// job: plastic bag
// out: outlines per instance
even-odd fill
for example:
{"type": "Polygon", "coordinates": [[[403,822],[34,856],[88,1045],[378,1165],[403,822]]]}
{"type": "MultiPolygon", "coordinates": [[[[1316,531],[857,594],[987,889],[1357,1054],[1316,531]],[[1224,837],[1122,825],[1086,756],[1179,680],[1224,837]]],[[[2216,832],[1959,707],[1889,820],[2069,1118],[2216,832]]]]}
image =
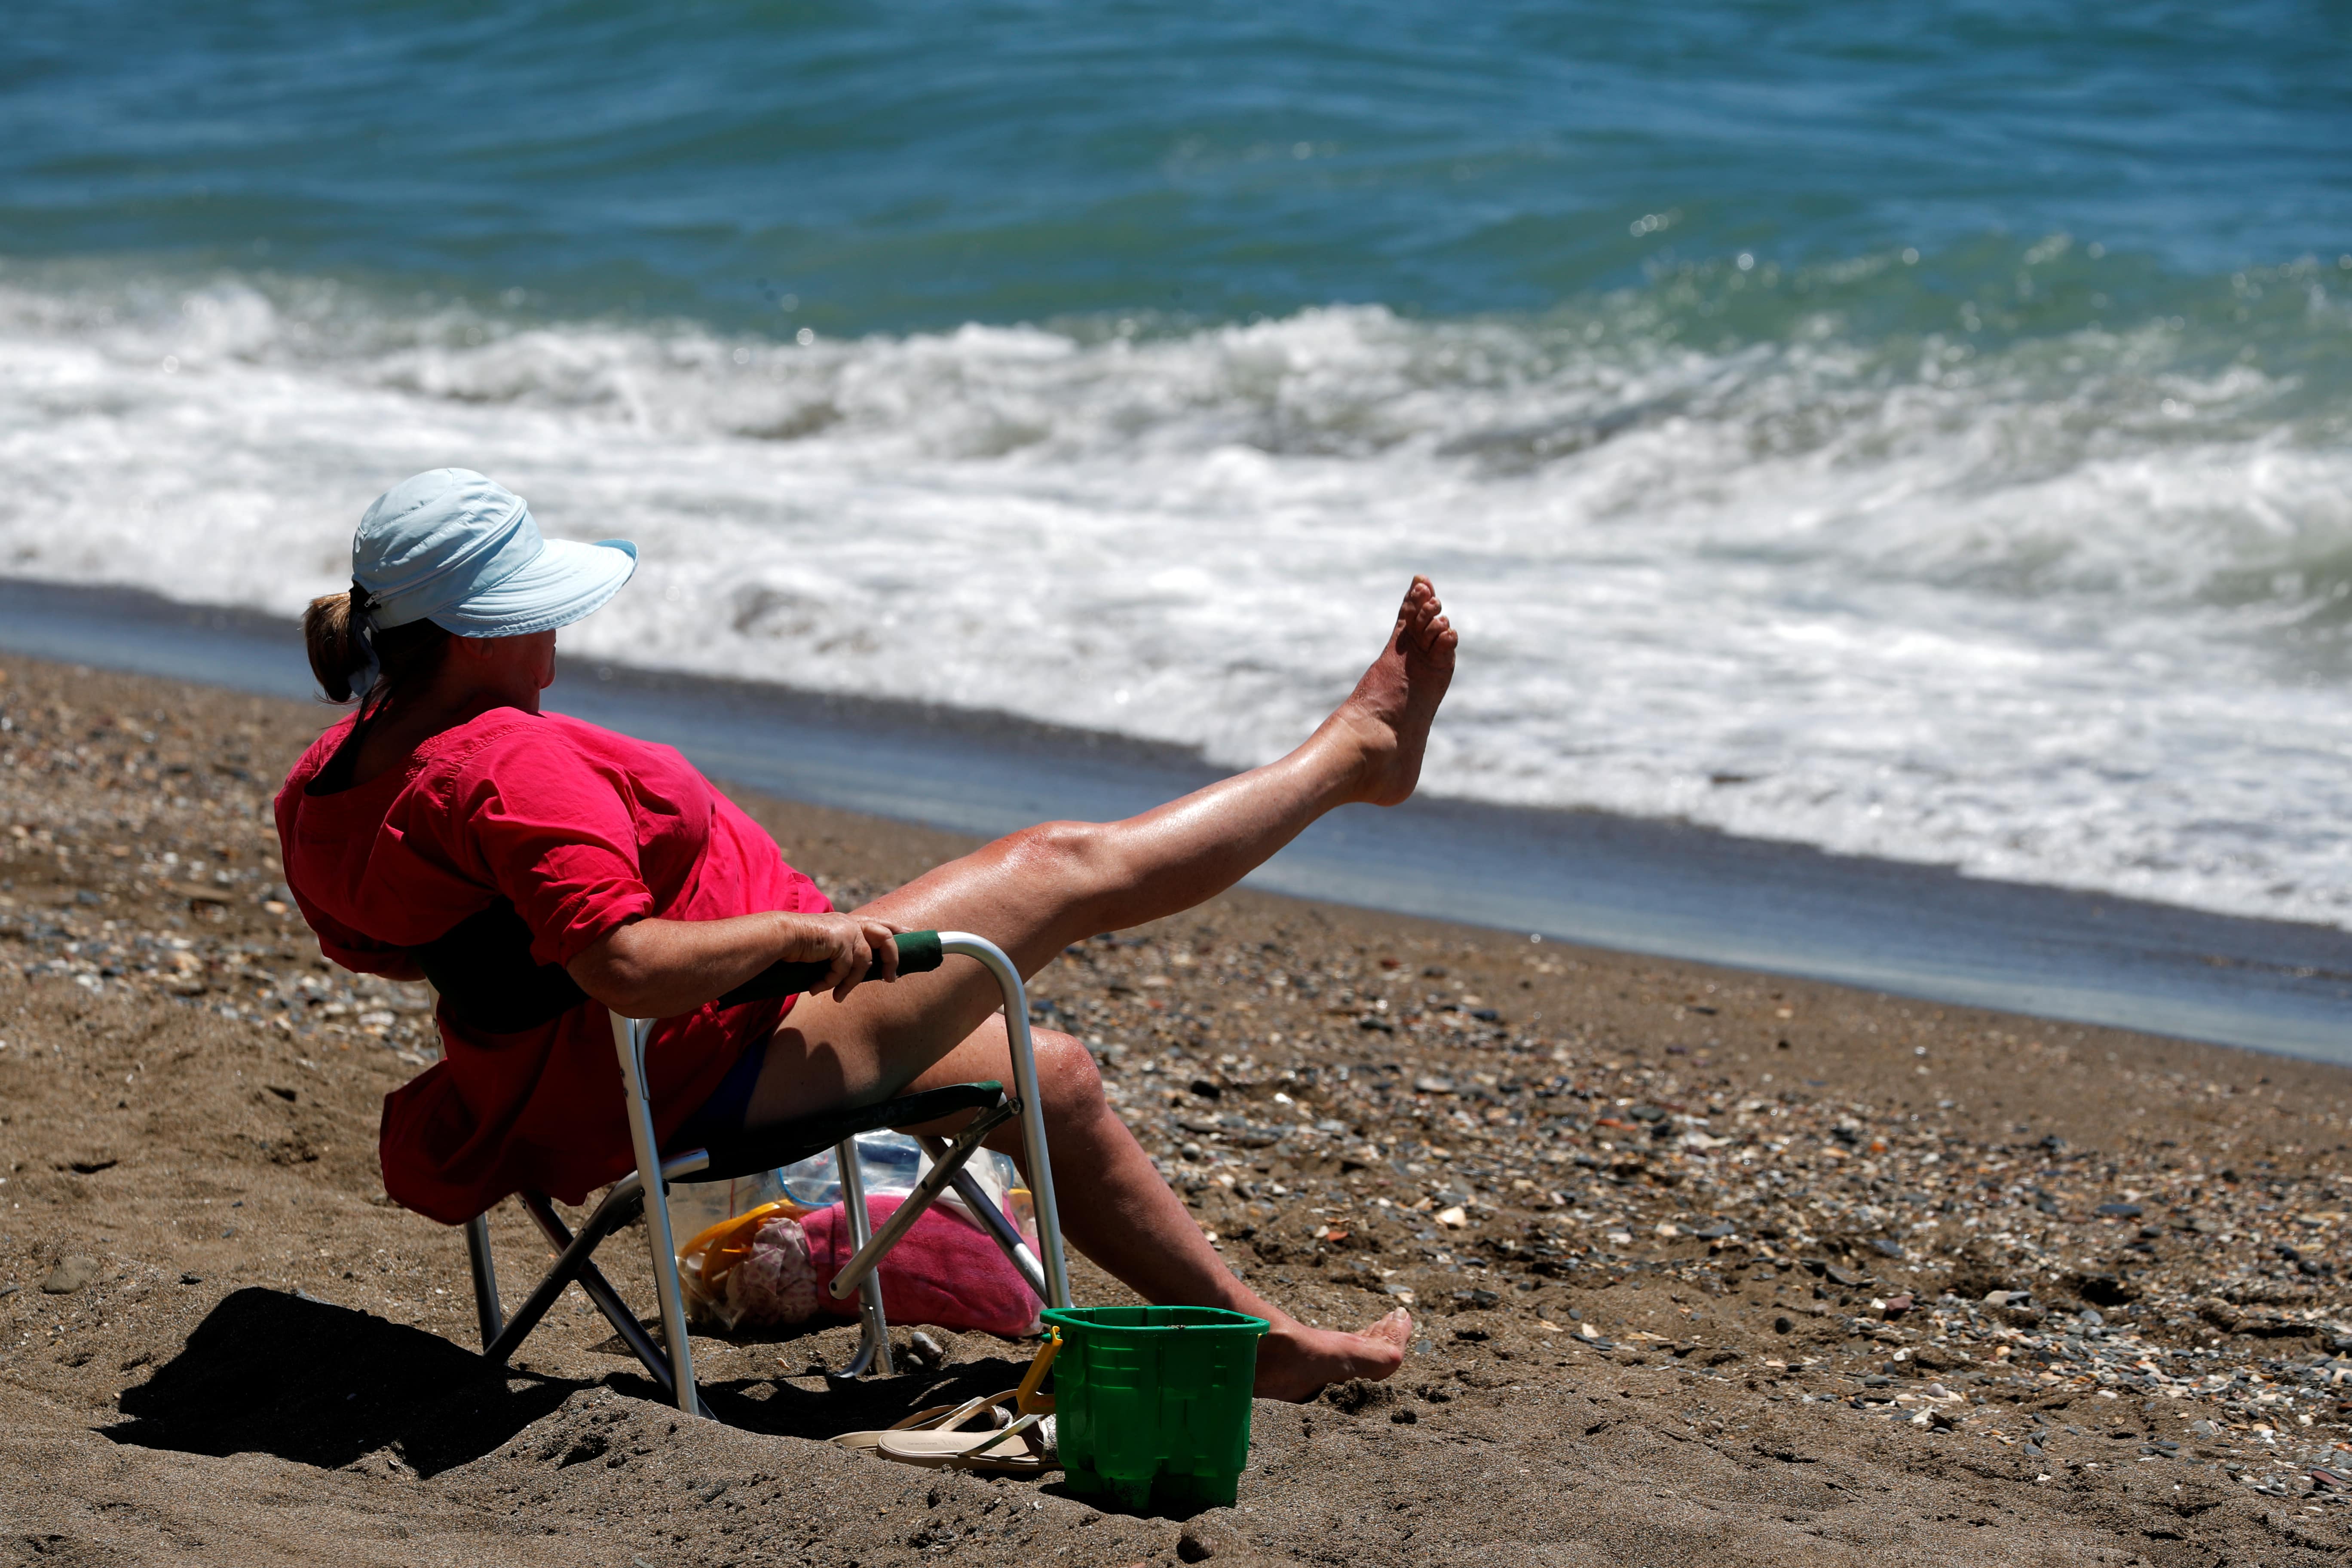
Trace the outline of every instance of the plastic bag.
{"type": "MultiPolygon", "coordinates": [[[[835,1300],[823,1289],[852,1255],[835,1159],[827,1153],[735,1184],[681,1184],[671,1190],[674,1222],[688,1211],[680,1199],[723,1216],[698,1230],[678,1251],[680,1273],[690,1318],[700,1327],[723,1329],[790,1327],[819,1313],[854,1318],[857,1298],[835,1300]],[[720,1208],[762,1194],[774,1194],[732,1214],[720,1208]]],[[[1041,1303],[952,1189],[919,1216],[879,1268],[886,1313],[895,1321],[1021,1336],[1035,1332],[1041,1303]]],[[[859,1134],[856,1144],[872,1225],[878,1229],[929,1167],[919,1142],[899,1133],[859,1134]]],[[[1034,1248],[1036,1237],[1029,1197],[1008,1158],[984,1150],[967,1165],[983,1191],[1034,1248]]]]}
{"type": "MultiPolygon", "coordinates": [[[[857,1134],[856,1140],[861,1177],[868,1198],[902,1195],[913,1190],[931,1163],[919,1141],[910,1135],[885,1131],[857,1134]]],[[[1011,1158],[996,1151],[981,1149],[964,1165],[1000,1212],[1008,1215],[1034,1252],[1036,1243],[1034,1205],[1011,1158]]],[[[774,1190],[761,1194],[761,1199],[784,1198],[812,1211],[843,1201],[835,1152],[828,1150],[769,1174],[774,1190]]],[[[966,1216],[975,1226],[981,1222],[967,1210],[960,1194],[951,1189],[941,1194],[938,1205],[966,1216]]]]}
{"type": "MultiPolygon", "coordinates": [[[[681,1238],[695,1237],[708,1229],[787,1195],[775,1171],[766,1171],[728,1181],[705,1183],[681,1182],[670,1184],[667,1202],[674,1236],[681,1238]]],[[[803,1201],[800,1205],[803,1210],[823,1205],[803,1201]]]]}
{"type": "Polygon", "coordinates": [[[678,1259],[681,1283],[690,1320],[698,1326],[724,1329],[783,1326],[805,1321],[816,1313],[821,1286],[800,1220],[808,1211],[788,1200],[777,1200],[721,1221],[697,1234],[679,1249],[678,1259]]]}

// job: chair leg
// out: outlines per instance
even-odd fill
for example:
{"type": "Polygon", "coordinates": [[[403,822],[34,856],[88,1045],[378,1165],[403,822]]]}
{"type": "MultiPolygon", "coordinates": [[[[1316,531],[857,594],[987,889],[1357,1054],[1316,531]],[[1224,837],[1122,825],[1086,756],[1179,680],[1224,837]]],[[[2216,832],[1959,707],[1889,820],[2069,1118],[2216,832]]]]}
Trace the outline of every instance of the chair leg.
{"type": "MultiPolygon", "coordinates": [[[[847,1367],[830,1376],[836,1381],[855,1380],[869,1368],[887,1376],[895,1373],[878,1268],[870,1271],[859,1285],[861,1342],[857,1354],[847,1367]]],[[[853,1257],[864,1250],[871,1237],[870,1216],[854,1137],[836,1145],[836,1159],[853,1257]]]]}
{"type": "MultiPolygon", "coordinates": [[[[468,1220],[464,1226],[468,1248],[471,1280],[477,1307],[478,1325],[486,1352],[500,1336],[505,1326],[502,1308],[498,1290],[486,1212],[468,1220]]],[[[436,1015],[440,998],[437,990],[428,984],[427,991],[436,1015]]],[[[446,1058],[446,1051],[436,1045],[436,1058],[446,1058]]]]}
{"type": "MultiPolygon", "coordinates": [[[[635,1355],[667,1398],[675,1399],[675,1377],[663,1351],[646,1331],[617,1292],[593,1262],[583,1259],[573,1279],[625,1346],[635,1355]]],[[[561,1260],[576,1238],[544,1194],[528,1192],[521,1194],[522,1203],[561,1260]]]]}
{"type": "Polygon", "coordinates": [[[975,1119],[899,1204],[888,1220],[866,1237],[827,1286],[828,1293],[836,1300],[844,1298],[853,1289],[859,1289],[878,1268],[882,1258],[911,1228],[977,1150],[989,1132],[1014,1114],[1014,1108],[1008,1102],[975,1119]]]}
{"type": "Polygon", "coordinates": [[[630,1130],[646,1197],[644,1214],[661,1319],[672,1368],[677,1405],[688,1414],[704,1415],[695,1376],[673,1235],[667,1203],[667,1186],[646,1083],[644,1056],[650,1022],[614,1016],[612,1025],[625,1085],[630,1130]]]}
{"type": "MultiPolygon", "coordinates": [[[[1041,1265],[1011,1222],[1000,1212],[967,1168],[957,1167],[950,1184],[987,1230],[1002,1252],[1034,1294],[1043,1300],[1047,1293],[1041,1265]]],[[[920,1140],[935,1165],[948,1159],[951,1150],[946,1139],[928,1137],[920,1140]]]]}
{"type": "Polygon", "coordinates": [[[486,1212],[467,1221],[464,1227],[468,1249],[471,1279],[482,1342],[485,1349],[497,1340],[505,1322],[497,1283],[486,1212]]]}
{"type": "MultiPolygon", "coordinates": [[[[593,1255],[604,1239],[638,1215],[642,1206],[642,1185],[634,1172],[617,1181],[575,1234],[563,1229],[559,1219],[553,1222],[565,1238],[553,1265],[509,1318],[497,1339],[484,1352],[490,1360],[501,1362],[514,1353],[560,1298],[563,1290],[593,1268],[593,1255]]],[[[666,1367],[657,1377],[667,1392],[674,1388],[666,1367]]]]}
{"type": "Polygon", "coordinates": [[[984,938],[969,933],[942,931],[939,934],[944,953],[976,958],[988,968],[1000,985],[1017,1095],[1022,1103],[1021,1119],[1028,1167],[1025,1172],[1035,1205],[1047,1306],[1065,1309],[1071,1305],[1067,1273],[1044,1122],[1024,987],[1017,968],[1001,949],[984,938]]]}

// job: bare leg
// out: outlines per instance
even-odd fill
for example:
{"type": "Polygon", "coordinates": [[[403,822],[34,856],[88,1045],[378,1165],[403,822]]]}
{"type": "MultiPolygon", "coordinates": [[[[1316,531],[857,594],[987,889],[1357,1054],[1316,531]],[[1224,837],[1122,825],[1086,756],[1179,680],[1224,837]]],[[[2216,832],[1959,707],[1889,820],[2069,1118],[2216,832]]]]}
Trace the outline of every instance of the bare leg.
{"type": "MultiPolygon", "coordinates": [[[[1327,811],[1347,803],[1398,804],[1412,793],[1430,722],[1451,679],[1455,638],[1426,579],[1414,579],[1384,648],[1347,701],[1289,756],[1120,823],[1044,825],[1009,837],[934,870],[866,906],[866,911],[910,928],[970,930],[995,941],[1030,975],[1075,941],[1180,912],[1232,886],[1327,811]]],[[[1276,1327],[1261,1350],[1259,1390],[1269,1396],[1300,1398],[1337,1377],[1386,1375],[1399,1363],[1411,1321],[1394,1312],[1360,1336],[1308,1330],[1254,1296],[1229,1272],[1105,1100],[1085,1047],[1066,1036],[1039,1037],[1041,1085],[1069,1240],[1150,1301],[1231,1307],[1267,1318],[1276,1327]]],[[[750,1108],[752,1121],[772,1121],[937,1084],[1010,1076],[994,983],[961,963],[936,973],[858,989],[845,1002],[803,997],[779,1030],[750,1108]]]]}
{"type": "MultiPolygon", "coordinates": [[[[1230,1270],[1104,1096],[1095,1063],[1082,1043],[1066,1034],[1033,1030],[1065,1237],[1074,1247],[1150,1302],[1225,1308],[1265,1319],[1272,1326],[1259,1351],[1255,1392],[1262,1397],[1299,1400],[1336,1380],[1352,1377],[1384,1378],[1399,1366],[1412,1325],[1409,1314],[1396,1310],[1359,1334],[1307,1328],[1257,1295],[1230,1270]]],[[[925,1087],[1006,1075],[1008,1056],[1002,1018],[997,1016],[977,1030],[924,1077],[925,1087]]],[[[1016,1122],[991,1140],[992,1146],[1026,1162],[1016,1122]]]]}

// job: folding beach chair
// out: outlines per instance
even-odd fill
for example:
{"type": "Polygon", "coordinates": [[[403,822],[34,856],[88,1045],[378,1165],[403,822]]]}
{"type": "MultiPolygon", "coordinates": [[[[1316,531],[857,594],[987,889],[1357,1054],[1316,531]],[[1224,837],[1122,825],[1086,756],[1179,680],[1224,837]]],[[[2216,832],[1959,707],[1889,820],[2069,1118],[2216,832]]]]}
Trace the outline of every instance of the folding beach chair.
{"type": "MultiPolygon", "coordinates": [[[[708,1147],[661,1154],[646,1089],[646,1050],[656,1020],[613,1017],[613,1028],[637,1169],[613,1184],[575,1234],[542,1193],[518,1194],[558,1258],[510,1318],[500,1303],[485,1211],[465,1224],[484,1356],[498,1363],[509,1359],[569,1285],[576,1282],[657,1384],[684,1412],[709,1415],[697,1387],[674,1238],[666,1198],[670,1184],[732,1181],[835,1149],[853,1255],[825,1287],[835,1300],[859,1295],[860,1345],[849,1364],[826,1375],[840,1382],[894,1370],[877,1266],[943,1191],[953,1187],[1034,1292],[1051,1307],[1071,1304],[1023,983],[1009,957],[986,939],[961,932],[908,932],[898,937],[901,974],[935,969],[948,957],[970,957],[984,964],[1001,986],[1014,1080],[1013,1095],[994,1081],[956,1085],[750,1131],[708,1147]],[[930,1168],[877,1231],[871,1226],[855,1142],[856,1133],[931,1122],[961,1110],[975,1114],[954,1140],[925,1138],[930,1168]],[[1041,1260],[965,1167],[988,1134],[1016,1115],[1021,1119],[1041,1260]],[[598,1245],[641,1213],[645,1219],[665,1345],[656,1344],[592,1258],[598,1245]]],[[[525,1027],[586,999],[562,969],[528,963],[529,934],[509,905],[499,905],[459,927],[422,955],[444,1005],[494,1027],[525,1027]]],[[[824,964],[780,964],[719,1000],[731,1003],[803,992],[824,979],[824,964]]]]}

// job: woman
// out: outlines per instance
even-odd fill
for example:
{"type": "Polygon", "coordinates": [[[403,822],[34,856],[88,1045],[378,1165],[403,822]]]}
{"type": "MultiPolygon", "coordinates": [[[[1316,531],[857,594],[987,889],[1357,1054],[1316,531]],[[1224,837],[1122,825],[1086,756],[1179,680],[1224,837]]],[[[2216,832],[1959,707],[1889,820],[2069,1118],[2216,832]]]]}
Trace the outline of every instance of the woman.
{"type": "MultiPolygon", "coordinates": [[[[357,971],[417,979],[416,950],[503,899],[522,917],[538,963],[562,965],[593,1001],[539,1028],[493,1037],[442,1018],[446,1058],[387,1099],[381,1143],[387,1190],[406,1206],[455,1224],[527,1185],[575,1202],[633,1166],[604,1011],[665,1020],[648,1055],[657,1128],[665,1142],[703,1128],[756,1126],[944,1084],[1011,1077],[995,983],[971,964],[896,980],[894,931],[956,928],[989,936],[1032,974],[1072,942],[1184,910],[1227,889],[1335,805],[1402,803],[1414,788],[1429,726],[1451,677],[1456,638],[1427,579],[1412,584],[1387,644],[1348,700],[1288,756],[1121,823],[1046,823],[1007,837],[845,915],[782,860],[774,844],[676,752],[539,710],[554,673],[555,631],[608,601],[634,571],[635,546],[543,542],[522,500],[471,470],[438,469],[404,481],[369,508],[354,538],[352,592],[315,602],[304,620],[311,665],[330,700],[361,703],[296,763],[276,804],[289,882],[328,956],[357,971]],[[716,1000],[778,961],[826,962],[826,984],[800,998],[722,1007],[716,1000]],[[877,955],[887,984],[859,984],[877,955]]],[[[1227,1269],[1106,1100],[1089,1053],[1071,1036],[1036,1032],[1038,1070],[1067,1240],[1150,1301],[1225,1307],[1265,1318],[1257,1393],[1301,1400],[1338,1378],[1387,1376],[1400,1364],[1412,1321],[1401,1310],[1356,1334],[1310,1329],[1258,1298],[1227,1269]]],[[[1019,1159],[1017,1123],[994,1141],[1019,1159]]]]}

